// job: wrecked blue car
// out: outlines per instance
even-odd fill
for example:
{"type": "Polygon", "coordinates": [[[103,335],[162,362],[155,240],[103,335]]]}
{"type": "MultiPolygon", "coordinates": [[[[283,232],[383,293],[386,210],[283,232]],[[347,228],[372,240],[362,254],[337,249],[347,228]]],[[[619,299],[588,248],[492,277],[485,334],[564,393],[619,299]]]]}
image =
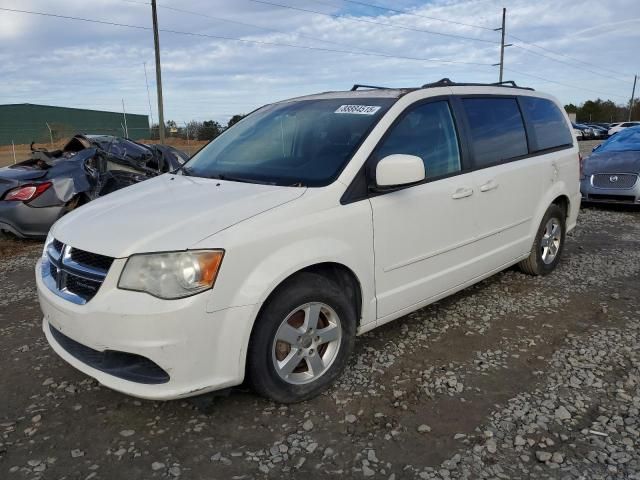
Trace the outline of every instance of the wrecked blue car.
{"type": "Polygon", "coordinates": [[[40,238],[46,236],[52,224],[66,213],[94,199],[122,188],[179,168],[189,158],[186,153],[166,145],[145,145],[123,138],[105,135],[75,135],[61,150],[49,151],[32,147],[31,158],[8,167],[0,168],[0,231],[9,232],[21,238],[40,238]]]}

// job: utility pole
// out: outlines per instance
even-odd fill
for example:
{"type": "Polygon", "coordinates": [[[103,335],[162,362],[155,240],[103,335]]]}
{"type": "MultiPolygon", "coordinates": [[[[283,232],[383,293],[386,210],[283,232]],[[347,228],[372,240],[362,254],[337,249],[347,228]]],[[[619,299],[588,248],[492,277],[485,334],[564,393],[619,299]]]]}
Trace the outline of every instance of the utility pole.
{"type": "Polygon", "coordinates": [[[187,145],[187,149],[190,156],[191,156],[190,142],[189,135],[189,127],[186,121],[184,121],[186,133],[187,145]]]}
{"type": "Polygon", "coordinates": [[[52,130],[48,122],[45,122],[46,125],[49,131],[50,137],[51,148],[52,146],[53,148],[53,139],[52,130]]]}
{"type": "Polygon", "coordinates": [[[635,96],[635,91],[637,79],[637,75],[634,75],[634,81],[633,86],[631,99],[629,108],[628,121],[632,121],[632,112],[634,104],[635,96]]]}
{"type": "Polygon", "coordinates": [[[493,66],[499,66],[499,83],[503,82],[504,55],[504,48],[513,45],[511,44],[505,44],[505,32],[506,12],[506,8],[503,8],[502,15],[502,24],[501,28],[494,29],[494,31],[501,31],[501,41],[500,58],[500,62],[497,64],[493,64],[493,66]]]}
{"type": "Polygon", "coordinates": [[[159,129],[159,138],[160,144],[164,144],[165,139],[163,106],[162,87],[161,75],[160,52],[158,26],[157,13],[156,0],[151,0],[153,21],[154,43],[155,52],[156,74],[157,93],[158,103],[159,129]]]}
{"type": "Polygon", "coordinates": [[[123,131],[124,129],[125,138],[129,138],[128,131],[126,113],[124,99],[122,99],[123,115],[124,120],[124,124],[123,131]]]}
{"type": "Polygon", "coordinates": [[[146,63],[145,61],[143,64],[144,66],[145,80],[147,92],[149,111],[150,115],[151,125],[153,125],[154,121],[153,117],[152,108],[151,104],[149,87],[147,74],[146,63]]]}

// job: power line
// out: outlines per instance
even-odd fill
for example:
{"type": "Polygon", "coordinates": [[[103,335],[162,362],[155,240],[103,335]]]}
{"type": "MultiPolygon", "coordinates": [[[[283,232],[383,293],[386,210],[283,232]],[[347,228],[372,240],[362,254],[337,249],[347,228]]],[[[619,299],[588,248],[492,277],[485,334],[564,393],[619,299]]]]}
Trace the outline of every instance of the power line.
{"type": "MultiPolygon", "coordinates": [[[[369,3],[358,0],[340,0],[340,1],[353,4],[370,7],[382,10],[438,21],[491,31],[493,29],[488,27],[460,22],[418,14],[408,11],[369,3]]],[[[554,51],[550,49],[528,41],[509,33],[507,36],[526,44],[553,54],[564,57],[574,62],[579,63],[611,73],[629,76],[629,74],[608,69],[592,63],[583,61],[562,53],[554,51]]],[[[583,68],[534,51],[519,45],[513,45],[532,54],[538,55],[569,66],[586,71],[593,74],[623,82],[629,82],[625,80],[612,76],[608,76],[593,70],[583,68]]],[[[321,0],[311,0],[317,3],[338,6],[338,4],[321,0]]]]}
{"type": "MultiPolygon", "coordinates": [[[[160,29],[162,32],[181,35],[207,38],[270,46],[277,46],[335,53],[342,53],[352,55],[370,56],[395,59],[431,62],[436,63],[458,64],[484,66],[491,66],[489,64],[474,62],[468,62],[429,58],[424,58],[348,50],[342,50],[266,41],[254,40],[192,32],[188,32],[166,29],[160,29]]],[[[34,11],[0,7],[0,11],[27,14],[97,24],[150,31],[151,27],[101,20],[34,11]]],[[[602,94],[624,98],[628,97],[617,94],[605,93],[552,80],[535,75],[522,72],[510,68],[504,69],[514,73],[567,87],[598,94],[602,94]]],[[[272,3],[264,0],[249,0],[257,3],[261,3],[304,11],[306,10],[294,7],[272,3]]],[[[334,15],[311,11],[309,12],[335,17],[334,15]]],[[[382,24],[386,26],[396,26],[392,24],[382,24]]],[[[365,22],[369,23],[379,23],[377,22],[365,22]]]]}
{"type": "MultiPolygon", "coordinates": [[[[429,16],[412,12],[407,9],[400,9],[392,8],[387,6],[377,5],[356,0],[340,0],[344,2],[373,8],[385,11],[421,18],[452,24],[485,30],[489,31],[493,31],[493,28],[479,25],[472,24],[446,19],[429,16]]],[[[332,3],[318,0],[311,0],[328,5],[332,3]]],[[[333,3],[332,5],[338,6],[337,4],[333,3]]]]}
{"type": "MultiPolygon", "coordinates": [[[[178,12],[192,15],[200,17],[204,17],[219,21],[226,22],[279,33],[286,35],[290,35],[291,34],[316,41],[323,42],[346,48],[351,48],[350,46],[343,43],[327,40],[312,36],[295,32],[288,32],[244,22],[213,16],[198,12],[158,4],[158,7],[178,12]]],[[[366,52],[378,55],[389,55],[382,52],[369,49],[358,48],[357,52],[366,52]]],[[[143,5],[148,5],[148,2],[133,0],[120,0],[129,3],[133,3],[143,5]]],[[[489,66],[489,64],[485,64],[484,65],[489,66]]]]}
{"type": "MultiPolygon", "coordinates": [[[[161,32],[187,36],[207,38],[268,46],[276,46],[326,52],[347,54],[405,60],[420,61],[434,63],[457,64],[465,65],[490,66],[490,64],[475,62],[470,62],[431,58],[414,57],[388,54],[359,51],[333,49],[321,47],[316,47],[276,42],[253,40],[194,32],[189,32],[167,29],[160,29],[161,32]]],[[[55,14],[43,12],[15,9],[0,7],[0,11],[27,14],[99,24],[150,31],[151,27],[127,24],[122,23],[55,14]]]]}
{"type": "Polygon", "coordinates": [[[584,91],[600,95],[604,95],[618,97],[627,99],[627,97],[622,95],[603,92],[598,91],[561,82],[549,79],[536,75],[523,72],[509,68],[505,68],[505,70],[524,76],[533,78],[547,82],[556,84],[570,88],[584,91]]]}
{"type": "Polygon", "coordinates": [[[348,21],[371,24],[401,29],[411,31],[447,37],[494,44],[499,44],[499,42],[491,40],[483,39],[476,37],[470,37],[462,35],[439,32],[411,27],[387,22],[380,22],[372,20],[368,20],[361,18],[347,17],[340,15],[322,12],[315,10],[277,3],[272,2],[265,0],[247,0],[256,3],[284,8],[303,12],[325,16],[337,19],[343,19],[348,21]]]}
{"type": "Polygon", "coordinates": [[[553,54],[567,58],[575,62],[597,68],[601,70],[620,75],[631,76],[630,74],[623,72],[608,69],[595,64],[583,61],[575,58],[563,53],[555,51],[532,42],[523,39],[519,37],[512,34],[509,34],[508,36],[523,43],[530,45],[553,54]]]}
{"type": "MultiPolygon", "coordinates": [[[[219,21],[272,32],[287,35],[293,34],[299,37],[325,43],[344,47],[345,45],[341,43],[316,37],[297,32],[288,32],[281,30],[272,28],[231,19],[209,15],[204,13],[193,11],[183,9],[161,4],[157,4],[158,8],[196,16],[203,17],[219,21]]],[[[140,5],[150,5],[150,3],[145,1],[129,0],[119,0],[125,2],[140,5]]],[[[358,49],[365,51],[369,51],[371,50],[358,49]]]]}
{"type": "Polygon", "coordinates": [[[545,58],[549,59],[556,62],[569,66],[573,68],[585,71],[593,74],[602,77],[615,80],[621,82],[628,83],[628,80],[624,80],[614,76],[608,75],[589,69],[572,64],[562,60],[557,59],[551,56],[540,53],[525,47],[517,44],[513,44],[513,46],[528,53],[545,58]]]}

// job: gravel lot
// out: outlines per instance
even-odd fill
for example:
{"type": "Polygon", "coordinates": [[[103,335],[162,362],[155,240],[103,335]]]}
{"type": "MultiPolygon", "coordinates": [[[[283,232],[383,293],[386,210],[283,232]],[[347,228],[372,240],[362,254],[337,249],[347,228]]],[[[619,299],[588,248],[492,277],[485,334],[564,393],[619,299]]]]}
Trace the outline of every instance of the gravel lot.
{"type": "Polygon", "coordinates": [[[640,210],[587,208],[582,210],[578,229],[568,239],[562,263],[553,275],[536,279],[510,269],[456,295],[358,338],[350,368],[331,391],[309,402],[288,406],[275,405],[240,387],[226,395],[163,403],[136,400],[101,387],[57,358],[43,338],[33,279],[33,266],[40,252],[40,243],[0,240],[0,355],[5,366],[0,369],[0,479],[68,478],[72,479],[195,478],[219,479],[318,478],[430,479],[437,478],[640,478],[640,339],[640,210]]]}

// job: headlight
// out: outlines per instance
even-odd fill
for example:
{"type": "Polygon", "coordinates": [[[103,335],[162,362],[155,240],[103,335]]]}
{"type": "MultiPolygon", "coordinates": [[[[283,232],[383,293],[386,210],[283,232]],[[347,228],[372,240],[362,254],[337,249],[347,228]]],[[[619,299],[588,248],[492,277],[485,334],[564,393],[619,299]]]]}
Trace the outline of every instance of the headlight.
{"type": "Polygon", "coordinates": [[[225,252],[221,250],[198,250],[190,251],[131,255],[127,261],[119,279],[118,288],[128,290],[144,292],[163,299],[174,299],[186,297],[199,293],[213,287],[225,252]]]}

